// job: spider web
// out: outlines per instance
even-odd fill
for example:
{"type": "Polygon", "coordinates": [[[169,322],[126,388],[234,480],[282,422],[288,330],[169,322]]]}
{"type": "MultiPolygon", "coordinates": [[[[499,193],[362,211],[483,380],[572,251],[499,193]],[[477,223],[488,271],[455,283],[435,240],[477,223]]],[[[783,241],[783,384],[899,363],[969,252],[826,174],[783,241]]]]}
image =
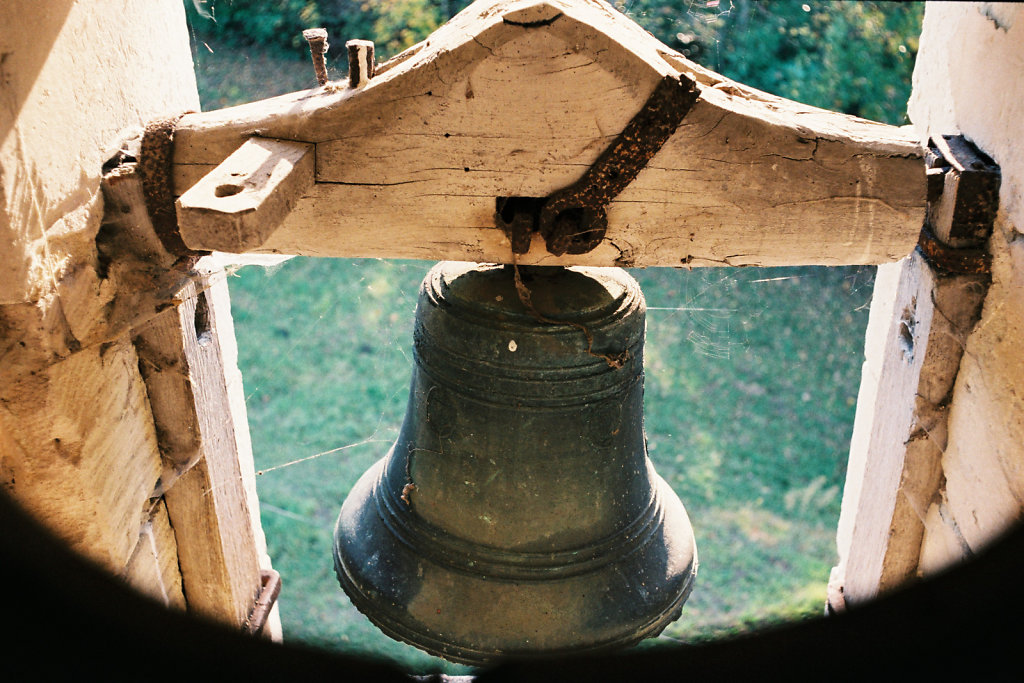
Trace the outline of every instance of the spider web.
{"type": "MultiPolygon", "coordinates": [[[[794,592],[793,585],[775,583],[790,560],[764,549],[816,540],[815,553],[832,546],[833,523],[797,527],[801,516],[814,521],[828,516],[819,512],[836,508],[850,422],[823,431],[818,404],[837,403],[851,419],[874,269],[840,269],[825,277],[818,268],[712,269],[634,271],[648,297],[645,421],[651,458],[691,511],[708,574],[684,611],[689,626],[714,619],[737,622],[762,593],[794,592]],[[757,580],[722,569],[734,561],[721,548],[728,542],[764,563],[757,580]],[[748,503],[737,507],[729,489],[742,489],[748,503]],[[757,463],[758,450],[770,455],[770,467],[757,463]],[[716,571],[734,585],[716,585],[716,571]],[[840,328],[846,331],[843,340],[831,336],[840,328]]],[[[287,570],[282,607],[308,613],[292,619],[287,636],[337,649],[359,651],[379,647],[348,607],[328,569],[331,532],[341,502],[356,478],[387,451],[403,421],[411,371],[412,322],[419,281],[431,264],[422,262],[275,260],[246,257],[264,268],[245,267],[230,282],[264,523],[276,567],[287,570]],[[338,626],[345,613],[353,624],[338,626]]],[[[733,0],[689,0],[673,24],[682,35],[722,19],[735,10],[733,0]]],[[[640,0],[617,4],[631,17],[644,10],[640,0]]],[[[395,645],[405,661],[432,661],[395,645]]],[[[664,639],[681,639],[680,631],[665,632],[664,639]]],[[[463,670],[441,665],[449,673],[463,670]]]]}

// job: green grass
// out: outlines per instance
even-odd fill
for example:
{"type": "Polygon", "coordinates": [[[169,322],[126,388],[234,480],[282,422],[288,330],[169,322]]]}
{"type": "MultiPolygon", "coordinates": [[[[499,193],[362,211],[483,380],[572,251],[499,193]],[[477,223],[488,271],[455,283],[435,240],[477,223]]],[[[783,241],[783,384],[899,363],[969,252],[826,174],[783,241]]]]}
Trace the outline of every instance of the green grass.
{"type": "MultiPolygon", "coordinates": [[[[856,393],[871,282],[871,269],[634,270],[649,300],[645,416],[651,459],[688,508],[696,532],[701,564],[698,582],[680,621],[667,628],[662,640],[693,642],[779,620],[822,613],[828,572],[835,560],[834,537],[856,393]]],[[[295,259],[272,269],[244,268],[230,282],[256,460],[263,521],[272,557],[285,582],[280,601],[286,636],[343,651],[390,657],[417,671],[442,667],[440,661],[384,637],[352,608],[338,586],[331,566],[331,530],[342,501],[357,477],[387,450],[403,419],[410,375],[411,332],[418,285],[430,262],[295,259]]]]}
{"type": "MultiPolygon", "coordinates": [[[[701,565],[696,587],[680,618],[653,645],[700,641],[822,612],[829,569],[836,560],[834,538],[852,424],[873,274],[873,268],[789,268],[632,271],[643,287],[649,307],[646,358],[645,420],[651,460],[687,506],[696,533],[701,565]]],[[[332,528],[343,498],[358,476],[389,449],[404,415],[410,372],[411,331],[418,285],[431,262],[296,259],[270,269],[244,267],[230,283],[257,470],[262,519],[272,560],[284,579],[280,605],[286,639],[392,659],[415,671],[466,671],[386,638],[352,607],[334,578],[331,556],[332,528]]],[[[228,50],[199,44],[194,54],[204,110],[309,87],[313,72],[306,62],[269,57],[251,49],[228,50]]]]}

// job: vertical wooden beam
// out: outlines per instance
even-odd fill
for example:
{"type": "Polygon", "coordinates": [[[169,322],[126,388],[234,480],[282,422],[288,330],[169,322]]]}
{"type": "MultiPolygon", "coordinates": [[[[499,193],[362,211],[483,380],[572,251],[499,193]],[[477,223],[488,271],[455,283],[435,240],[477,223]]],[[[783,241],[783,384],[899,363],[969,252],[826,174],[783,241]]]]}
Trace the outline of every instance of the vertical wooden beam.
{"type": "MultiPolygon", "coordinates": [[[[267,552],[266,540],[262,526],[256,483],[256,472],[249,429],[242,375],[238,366],[238,351],[231,309],[227,279],[223,269],[228,264],[233,262],[234,257],[227,256],[225,263],[220,263],[217,255],[206,258],[204,263],[219,271],[216,277],[211,275],[206,279],[210,284],[206,290],[212,319],[215,323],[216,332],[215,339],[219,345],[230,413],[230,419],[234,425],[236,455],[249,508],[249,516],[263,577],[274,573],[271,559],[267,552]]],[[[276,594],[259,635],[278,642],[284,640],[276,594]]],[[[267,596],[261,593],[258,603],[266,603],[267,596]]],[[[264,591],[268,588],[264,580],[264,591]]]]}
{"type": "Polygon", "coordinates": [[[20,374],[4,365],[0,378],[0,431],[6,434],[0,442],[0,480],[27,510],[52,527],[71,547],[117,574],[123,570],[137,544],[140,528],[145,522],[149,498],[160,471],[157,439],[135,350],[127,334],[108,343],[84,348],[61,361],[31,373],[20,374]]]}
{"type": "MultiPolygon", "coordinates": [[[[979,318],[991,279],[988,253],[982,247],[991,233],[999,187],[999,168],[961,136],[944,136],[930,143],[928,159],[937,181],[932,188],[926,220],[916,251],[898,265],[880,267],[867,335],[866,355],[837,539],[841,561],[830,579],[829,604],[835,607],[867,600],[918,575],[926,528],[935,528],[945,508],[944,466],[950,407],[967,340],[979,318]]],[[[925,560],[932,567],[934,560],[930,554],[925,560]]]]}
{"type": "Polygon", "coordinates": [[[160,440],[168,444],[196,444],[198,450],[171,451],[161,482],[177,544],[184,592],[189,609],[237,626],[246,623],[261,589],[260,560],[254,535],[250,509],[238,457],[238,448],[215,317],[212,313],[208,289],[215,278],[224,278],[224,272],[203,273],[178,293],[176,305],[138,331],[137,341],[142,355],[155,365],[149,369],[152,404],[164,406],[153,413],[165,416],[159,427],[163,433],[176,428],[196,433],[160,440]]]}
{"type": "MultiPolygon", "coordinates": [[[[168,290],[162,311],[133,326],[133,340],[139,357],[138,367],[145,381],[160,450],[161,468],[152,496],[165,496],[168,520],[173,522],[176,550],[175,565],[180,565],[179,589],[190,608],[235,625],[243,624],[250,615],[256,593],[261,591],[260,569],[272,569],[259,520],[252,458],[224,269],[208,258],[168,290]]],[[[108,208],[101,247],[113,259],[142,259],[164,268],[181,268],[177,258],[166,251],[157,237],[146,206],[137,163],[125,160],[105,175],[103,189],[108,208]]],[[[280,640],[280,626],[275,605],[263,633],[280,640]]],[[[137,138],[123,143],[128,159],[138,158],[137,138]]],[[[158,582],[150,592],[161,590],[158,582]]]]}
{"type": "Polygon", "coordinates": [[[916,575],[926,513],[941,483],[941,456],[945,448],[948,404],[962,355],[964,341],[977,319],[987,286],[985,276],[940,276],[916,252],[898,264],[880,266],[868,329],[867,359],[864,367],[838,534],[841,577],[832,584],[842,586],[845,603],[862,602],[916,575]]]}

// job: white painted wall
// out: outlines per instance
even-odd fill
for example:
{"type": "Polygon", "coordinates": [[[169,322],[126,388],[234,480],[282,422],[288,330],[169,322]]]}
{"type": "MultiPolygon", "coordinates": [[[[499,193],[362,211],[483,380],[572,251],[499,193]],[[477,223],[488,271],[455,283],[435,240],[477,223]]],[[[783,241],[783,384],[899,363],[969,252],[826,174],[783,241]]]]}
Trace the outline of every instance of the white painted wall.
{"type": "Polygon", "coordinates": [[[948,444],[941,460],[945,482],[929,510],[920,568],[927,573],[982,547],[1024,512],[1024,142],[1024,5],[1009,3],[928,3],[908,114],[922,136],[935,132],[962,132],[1001,166],[1000,208],[989,247],[993,257],[992,282],[979,323],[968,339],[950,410],[948,444]]]}
{"type": "Polygon", "coordinates": [[[837,540],[840,560],[830,582],[830,604],[862,602],[918,576],[928,574],[970,556],[1022,516],[1024,506],[1024,166],[1024,4],[928,2],[908,113],[922,142],[942,134],[963,134],[1002,166],[1000,207],[988,248],[992,256],[991,279],[978,321],[971,302],[984,291],[983,283],[969,277],[938,279],[918,256],[880,267],[867,334],[866,357],[837,540]],[[899,339],[901,319],[911,321],[914,351],[901,357],[899,339]]]}

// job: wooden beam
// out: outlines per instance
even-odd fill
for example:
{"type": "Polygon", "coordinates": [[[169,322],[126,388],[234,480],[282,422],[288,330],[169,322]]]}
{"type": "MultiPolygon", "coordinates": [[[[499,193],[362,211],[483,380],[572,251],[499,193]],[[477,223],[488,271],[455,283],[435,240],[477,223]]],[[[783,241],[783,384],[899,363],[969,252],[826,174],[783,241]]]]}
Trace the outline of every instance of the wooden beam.
{"type": "MultiPolygon", "coordinates": [[[[225,264],[234,263],[232,257],[209,256],[196,265],[206,274],[208,286],[205,290],[214,337],[220,355],[229,409],[224,418],[234,423],[235,455],[241,474],[242,486],[245,492],[250,522],[263,579],[273,570],[272,561],[267,552],[266,538],[262,526],[256,483],[256,475],[249,429],[242,375],[238,365],[238,351],[232,316],[225,264]]],[[[275,600],[260,632],[263,636],[280,643],[283,637],[278,604],[275,600]]],[[[265,584],[257,602],[265,602],[268,597],[265,584]]],[[[252,627],[257,616],[250,615],[249,626],[252,627]]],[[[274,257],[250,257],[248,258],[267,260],[274,257]]]]}
{"type": "Polygon", "coordinates": [[[247,245],[260,246],[281,223],[301,196],[312,188],[314,181],[314,157],[312,144],[252,137],[177,200],[178,225],[186,239],[186,245],[201,244],[204,250],[232,251],[247,245]]]}
{"type": "Polygon", "coordinates": [[[169,422],[160,424],[196,432],[179,441],[185,446],[168,457],[161,483],[177,544],[184,593],[188,608],[235,626],[245,625],[260,590],[260,552],[255,540],[249,502],[239,462],[238,445],[219,344],[215,341],[218,330],[208,299],[209,278],[200,278],[178,294],[178,305],[167,319],[153,322],[153,326],[168,325],[171,331],[161,336],[149,330],[143,338],[151,342],[162,338],[167,342],[160,356],[173,362],[163,369],[179,374],[184,382],[162,381],[148,385],[164,392],[151,397],[153,404],[166,403],[169,422]]]}
{"type": "Polygon", "coordinates": [[[184,610],[186,606],[182,588],[182,583],[178,563],[177,547],[163,499],[157,499],[151,511],[149,519],[142,527],[136,547],[123,573],[125,580],[136,589],[161,602],[166,606],[184,610]]]}
{"type": "Polygon", "coordinates": [[[149,498],[160,473],[160,453],[137,355],[128,335],[74,352],[64,360],[23,375],[0,373],[0,464],[0,478],[29,512],[46,523],[74,549],[117,574],[123,571],[138,541],[140,528],[146,521],[149,498]]]}
{"type": "MultiPolygon", "coordinates": [[[[139,369],[145,381],[159,442],[162,465],[160,477],[153,494],[161,495],[173,485],[178,477],[194,465],[201,456],[202,437],[197,410],[195,378],[192,373],[182,338],[183,332],[181,306],[172,306],[136,330],[134,342],[139,359],[139,369]]],[[[192,284],[186,287],[194,292],[192,284]]]]}
{"type": "MultiPolygon", "coordinates": [[[[102,236],[98,241],[99,252],[108,260],[124,260],[130,257],[157,266],[162,269],[172,269],[177,258],[168,251],[157,235],[147,209],[143,185],[137,163],[123,161],[104,174],[101,186],[104,203],[102,236]]],[[[126,153],[141,155],[141,132],[135,137],[121,143],[126,153]]]]}
{"type": "MultiPolygon", "coordinates": [[[[159,443],[160,469],[151,496],[165,495],[164,518],[173,519],[174,568],[179,573],[177,589],[160,568],[164,555],[153,553],[167,545],[154,518],[149,544],[144,530],[127,576],[137,585],[176,604],[179,597],[191,609],[236,626],[246,624],[261,586],[260,569],[272,570],[259,520],[253,465],[224,269],[210,257],[195,264],[186,276],[176,270],[185,267],[163,248],[148,217],[136,163],[121,163],[105,176],[103,188],[107,205],[101,249],[111,257],[111,273],[122,264],[131,265],[131,256],[158,264],[170,275],[142,290],[159,292],[159,306],[146,316],[136,314],[132,324],[133,339],[159,443]]],[[[311,159],[309,154],[288,156],[291,144],[271,146],[270,152],[254,151],[265,159],[284,149],[286,161],[262,164],[264,173],[301,156],[311,159]]],[[[268,636],[280,640],[280,619],[275,604],[263,630],[268,636]]],[[[254,181],[265,184],[270,173],[254,181]]],[[[136,159],[138,151],[130,148],[129,156],[136,159]]]]}
{"type": "Polygon", "coordinates": [[[942,484],[942,457],[946,446],[949,403],[967,337],[978,318],[987,288],[987,275],[939,275],[917,251],[902,263],[879,268],[867,335],[868,341],[838,533],[841,580],[846,603],[861,603],[916,576],[927,516],[942,484]]]}
{"type": "Polygon", "coordinates": [[[200,234],[183,225],[183,239],[195,249],[222,248],[232,239],[231,251],[314,255],[512,261],[511,243],[494,221],[497,197],[546,197],[576,181],[642,107],[658,82],[668,76],[694,80],[701,96],[668,141],[633,182],[609,204],[607,238],[589,254],[553,257],[538,238],[518,260],[523,263],[693,267],[722,265],[867,264],[899,260],[913,249],[924,214],[926,182],[921,149],[914,132],[800,104],[736,84],[683,58],[601,0],[522,2],[479,0],[359,89],[341,83],[181,119],[175,134],[174,181],[177,194],[184,193],[246,141],[257,136],[315,144],[316,182],[298,198],[291,213],[263,240],[233,237],[229,224],[200,234]]]}

